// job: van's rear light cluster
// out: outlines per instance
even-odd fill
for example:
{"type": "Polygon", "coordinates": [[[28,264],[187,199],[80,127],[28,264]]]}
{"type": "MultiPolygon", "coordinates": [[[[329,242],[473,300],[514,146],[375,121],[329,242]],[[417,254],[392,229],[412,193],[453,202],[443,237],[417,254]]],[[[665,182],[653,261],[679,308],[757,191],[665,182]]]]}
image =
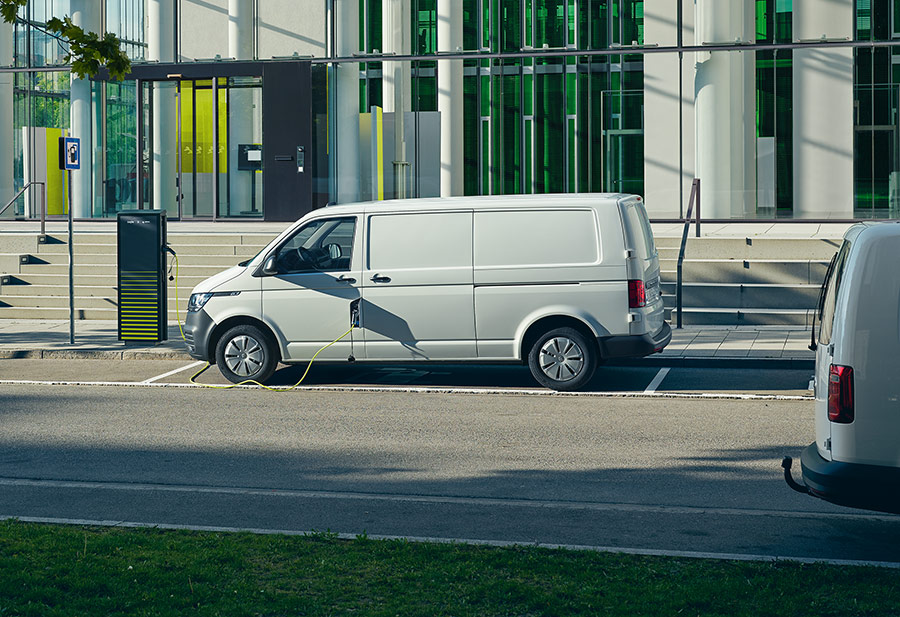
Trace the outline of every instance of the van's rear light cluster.
{"type": "Polygon", "coordinates": [[[646,306],[646,297],[644,284],[643,280],[629,280],[628,283],[629,308],[640,308],[646,306]]]}
{"type": "Polygon", "coordinates": [[[854,422],[853,371],[851,367],[831,364],[829,372],[828,389],[828,417],[831,422],[847,424],[854,422]]]}

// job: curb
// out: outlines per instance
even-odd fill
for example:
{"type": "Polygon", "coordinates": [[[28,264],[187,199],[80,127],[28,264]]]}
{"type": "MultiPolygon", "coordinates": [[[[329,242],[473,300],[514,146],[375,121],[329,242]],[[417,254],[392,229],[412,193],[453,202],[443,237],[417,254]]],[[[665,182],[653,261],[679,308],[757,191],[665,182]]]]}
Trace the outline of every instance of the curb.
{"type": "Polygon", "coordinates": [[[612,361],[605,365],[610,366],[641,367],[705,368],[730,369],[762,369],[785,370],[815,370],[815,358],[755,358],[700,356],[687,357],[648,357],[639,359],[612,361]]]}
{"type": "Polygon", "coordinates": [[[171,350],[156,351],[152,350],[106,350],[102,349],[70,350],[44,349],[22,349],[20,350],[0,350],[0,359],[61,359],[84,360],[90,359],[109,360],[192,360],[191,356],[186,352],[171,350]]]}

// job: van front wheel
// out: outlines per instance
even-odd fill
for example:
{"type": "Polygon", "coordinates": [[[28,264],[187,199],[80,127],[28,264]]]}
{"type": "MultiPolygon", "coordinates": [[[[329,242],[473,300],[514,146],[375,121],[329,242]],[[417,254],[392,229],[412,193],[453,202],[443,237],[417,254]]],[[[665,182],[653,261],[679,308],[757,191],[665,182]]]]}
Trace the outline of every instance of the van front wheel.
{"type": "Polygon", "coordinates": [[[216,363],[224,377],[235,384],[248,380],[263,382],[273,375],[278,363],[278,355],[276,346],[269,336],[253,325],[238,325],[228,330],[219,340],[216,346],[216,363]]]}
{"type": "Polygon", "coordinates": [[[596,369],[598,361],[596,349],[581,332],[572,328],[564,327],[554,329],[540,336],[531,347],[528,356],[528,364],[534,378],[542,385],[558,391],[570,391],[580,389],[590,381],[596,369]]]}

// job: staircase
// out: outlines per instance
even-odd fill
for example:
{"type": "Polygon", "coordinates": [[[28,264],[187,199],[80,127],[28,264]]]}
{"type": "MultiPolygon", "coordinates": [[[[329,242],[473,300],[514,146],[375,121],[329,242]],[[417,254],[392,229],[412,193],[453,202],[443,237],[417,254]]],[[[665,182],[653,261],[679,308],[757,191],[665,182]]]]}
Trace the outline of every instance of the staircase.
{"type": "MultiPolygon", "coordinates": [[[[682,320],[684,325],[811,326],[813,312],[829,261],[840,246],[841,238],[715,237],[694,238],[692,234],[687,242],[682,274],[682,320]]],[[[663,237],[656,239],[661,268],[662,290],[668,318],[675,322],[677,263],[681,237],[663,237]]]]}
{"type": "MultiPolygon", "coordinates": [[[[0,238],[0,318],[19,319],[69,319],[68,254],[67,236],[63,234],[40,236],[36,234],[2,234],[0,238]]],[[[253,256],[277,234],[271,233],[170,233],[167,241],[178,255],[177,313],[183,322],[190,290],[200,281],[253,256]]],[[[117,320],[117,237],[115,231],[78,233],[73,238],[75,303],[75,319],[117,320]]],[[[177,322],[175,281],[168,281],[168,320],[171,325],[177,322]]],[[[174,264],[171,273],[175,274],[174,264]]]]}
{"type": "MultiPolygon", "coordinates": [[[[683,325],[763,325],[809,327],[818,293],[828,263],[840,244],[840,239],[814,239],[707,237],[697,238],[689,237],[683,269],[683,325]]],[[[68,252],[65,233],[41,237],[35,234],[1,234],[0,239],[0,318],[25,319],[69,319],[68,252]]],[[[256,254],[277,233],[169,232],[168,241],[179,257],[178,313],[183,321],[189,292],[198,282],[256,254]]],[[[117,320],[116,233],[112,231],[76,233],[74,250],[75,318],[117,320]]],[[[660,258],[663,294],[668,317],[674,323],[676,267],[681,237],[658,237],[656,241],[660,258]]],[[[168,287],[168,321],[176,324],[176,292],[173,280],[168,287]]]]}

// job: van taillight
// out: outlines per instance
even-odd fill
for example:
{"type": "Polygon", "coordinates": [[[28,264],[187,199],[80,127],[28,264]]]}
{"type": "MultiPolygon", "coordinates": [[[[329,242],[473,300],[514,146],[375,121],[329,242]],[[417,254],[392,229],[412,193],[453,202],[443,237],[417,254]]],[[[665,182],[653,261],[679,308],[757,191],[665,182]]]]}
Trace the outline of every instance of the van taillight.
{"type": "Polygon", "coordinates": [[[646,303],[645,289],[643,280],[629,280],[628,283],[629,308],[637,308],[644,307],[646,303]]]}
{"type": "Polygon", "coordinates": [[[854,422],[853,375],[853,371],[851,367],[831,364],[829,372],[828,393],[828,419],[833,422],[848,424],[854,422]]]}

